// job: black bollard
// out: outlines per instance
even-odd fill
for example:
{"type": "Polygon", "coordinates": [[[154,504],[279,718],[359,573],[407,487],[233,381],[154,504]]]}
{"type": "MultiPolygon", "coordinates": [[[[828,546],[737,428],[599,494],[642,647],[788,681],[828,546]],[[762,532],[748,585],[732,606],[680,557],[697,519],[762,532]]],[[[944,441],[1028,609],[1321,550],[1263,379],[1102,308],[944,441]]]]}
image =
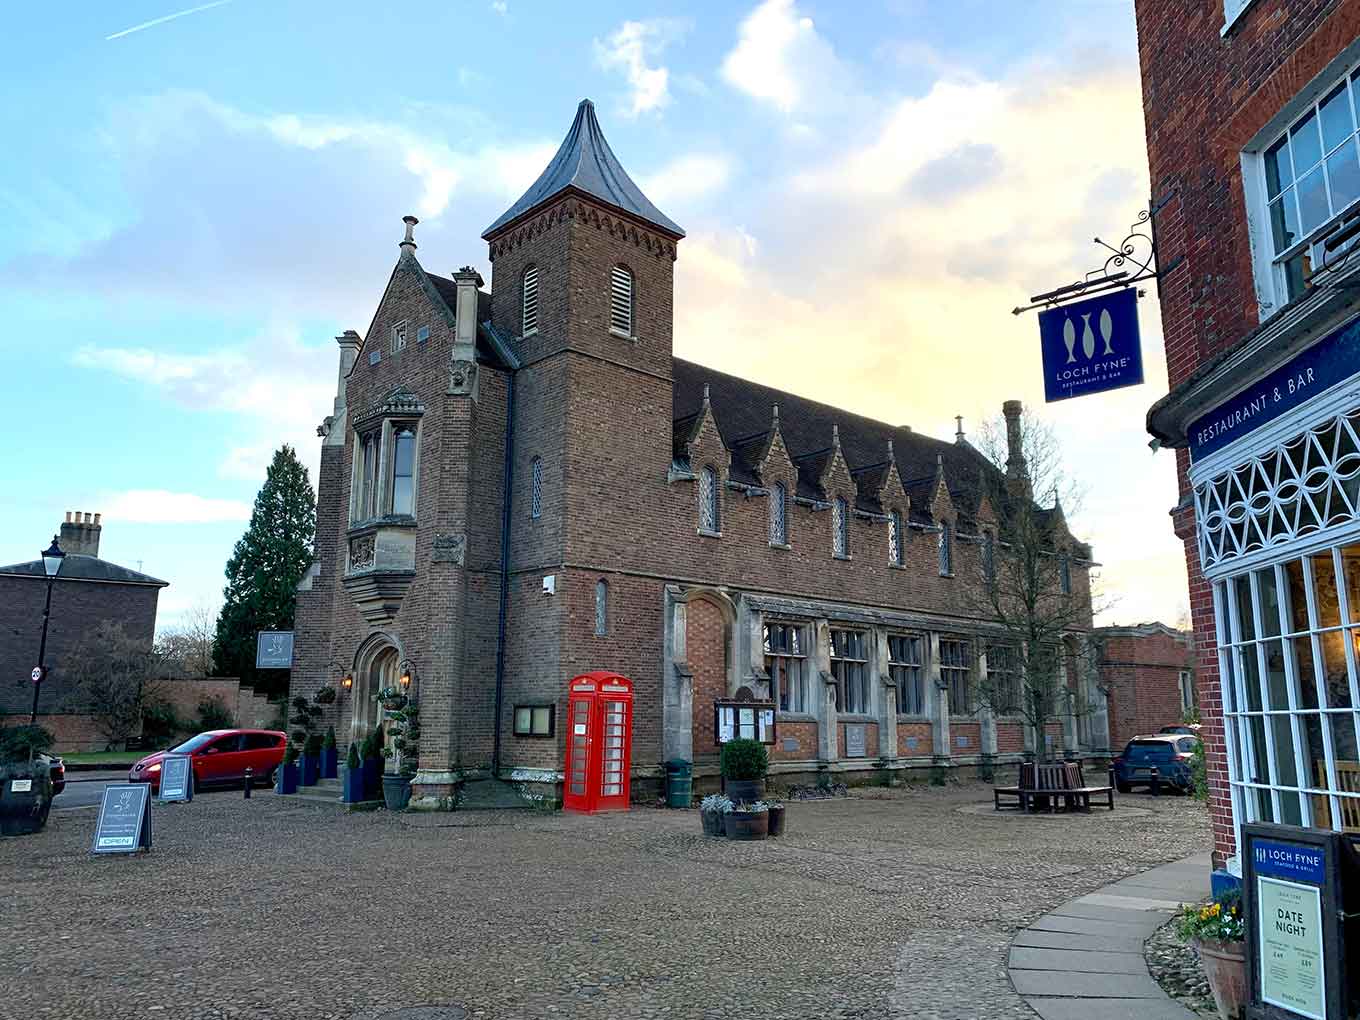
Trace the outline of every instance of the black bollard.
{"type": "Polygon", "coordinates": [[[251,799],[253,780],[253,769],[248,766],[245,771],[244,799],[251,799]]]}

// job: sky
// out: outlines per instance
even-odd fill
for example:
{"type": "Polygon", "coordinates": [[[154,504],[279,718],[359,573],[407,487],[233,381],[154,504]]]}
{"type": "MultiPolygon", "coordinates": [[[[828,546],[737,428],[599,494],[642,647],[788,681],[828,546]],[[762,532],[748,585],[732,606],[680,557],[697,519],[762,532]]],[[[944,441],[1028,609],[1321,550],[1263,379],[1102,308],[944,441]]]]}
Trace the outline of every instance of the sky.
{"type": "Polygon", "coordinates": [[[470,263],[491,279],[481,232],[534,180],[561,141],[582,97],[592,97],[609,143],[648,197],[687,230],[676,266],[675,355],[946,439],[998,414],[1003,399],[1020,398],[1058,434],[1067,469],[1086,490],[1072,529],[1093,545],[1106,607],[1098,622],[1179,621],[1187,612],[1184,558],[1167,514],[1176,499],[1173,455],[1149,451],[1143,415],[1167,384],[1155,289],[1140,303],[1146,384],[1044,406],[1036,316],[1009,314],[1027,296],[1076,280],[1103,262],[1094,235],[1117,243],[1149,198],[1132,0],[898,0],[572,5],[506,0],[379,5],[319,0],[125,0],[67,5],[24,4],[8,12],[0,53],[0,135],[12,142],[0,172],[0,332],[11,435],[0,469],[0,564],[35,559],[68,509],[103,513],[102,557],[164,579],[158,628],[220,601],[224,564],[244,527],[273,449],[293,443],[314,478],[320,450],[314,428],[332,408],[340,331],[365,331],[397,255],[404,214],[415,213],[421,264],[442,275],[470,263]]]}

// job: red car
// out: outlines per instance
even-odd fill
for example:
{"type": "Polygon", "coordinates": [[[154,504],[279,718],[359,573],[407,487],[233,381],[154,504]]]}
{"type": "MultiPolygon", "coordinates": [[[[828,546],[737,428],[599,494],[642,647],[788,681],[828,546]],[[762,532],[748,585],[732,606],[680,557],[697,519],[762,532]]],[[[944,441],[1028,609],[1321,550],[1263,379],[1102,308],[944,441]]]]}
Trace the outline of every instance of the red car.
{"type": "Polygon", "coordinates": [[[251,729],[209,730],[199,734],[167,751],[156,752],[141,759],[130,768],[128,779],[130,783],[149,783],[154,791],[158,791],[162,758],[168,753],[191,755],[195,790],[205,786],[243,783],[246,767],[251,769],[255,782],[262,786],[273,783],[275,771],[283,760],[287,739],[284,732],[251,729]]]}

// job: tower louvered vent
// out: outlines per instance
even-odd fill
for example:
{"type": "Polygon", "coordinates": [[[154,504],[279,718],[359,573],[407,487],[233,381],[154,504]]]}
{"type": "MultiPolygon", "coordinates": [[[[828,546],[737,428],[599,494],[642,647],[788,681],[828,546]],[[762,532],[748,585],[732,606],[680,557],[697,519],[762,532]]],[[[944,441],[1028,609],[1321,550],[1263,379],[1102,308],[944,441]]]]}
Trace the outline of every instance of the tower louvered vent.
{"type": "Polygon", "coordinates": [[[612,269],[611,283],[610,326],[612,330],[628,336],[633,336],[633,278],[629,270],[621,266],[616,266],[612,269]]]}
{"type": "Polygon", "coordinates": [[[538,329],[538,270],[536,266],[530,266],[524,272],[522,282],[522,324],[521,335],[527,335],[538,329]]]}

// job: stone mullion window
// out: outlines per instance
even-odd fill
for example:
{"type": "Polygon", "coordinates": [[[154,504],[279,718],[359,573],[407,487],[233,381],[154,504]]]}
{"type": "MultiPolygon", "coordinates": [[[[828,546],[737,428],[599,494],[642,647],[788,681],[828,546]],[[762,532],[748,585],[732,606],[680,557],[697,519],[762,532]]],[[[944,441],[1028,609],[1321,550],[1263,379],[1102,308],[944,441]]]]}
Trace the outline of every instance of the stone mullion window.
{"type": "Polygon", "coordinates": [[[941,637],[939,643],[939,665],[942,682],[947,691],[949,714],[961,716],[970,715],[974,712],[972,684],[973,667],[971,642],[967,639],[941,637]]]}
{"type": "Polygon", "coordinates": [[[890,634],[887,637],[889,674],[898,692],[898,711],[899,715],[924,716],[927,711],[923,643],[923,636],[890,634]]]}
{"type": "Polygon", "coordinates": [[[832,629],[830,633],[831,643],[831,671],[834,678],[838,713],[860,715],[871,713],[870,676],[867,649],[867,636],[865,632],[859,631],[832,629]]]}
{"type": "Polygon", "coordinates": [[[801,625],[783,621],[768,621],[761,627],[766,671],[770,677],[771,693],[780,712],[801,713],[810,711],[807,689],[807,647],[805,630],[801,625]]]}
{"type": "Polygon", "coordinates": [[[1020,711],[1021,685],[1018,650],[1013,645],[993,644],[988,647],[986,655],[986,669],[990,706],[997,714],[1012,715],[1020,711]]]}

